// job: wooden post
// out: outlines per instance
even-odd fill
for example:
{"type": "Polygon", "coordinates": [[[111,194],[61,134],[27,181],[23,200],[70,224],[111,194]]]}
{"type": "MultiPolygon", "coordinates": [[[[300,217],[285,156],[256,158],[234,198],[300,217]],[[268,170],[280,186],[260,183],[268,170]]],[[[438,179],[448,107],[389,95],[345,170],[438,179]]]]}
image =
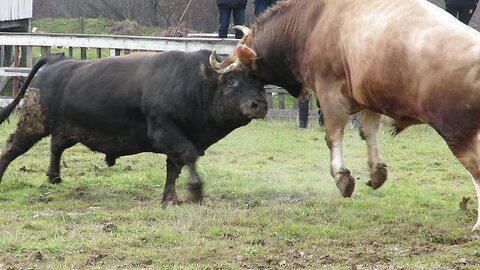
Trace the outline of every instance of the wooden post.
{"type": "Polygon", "coordinates": [[[80,50],[80,55],[81,53],[80,57],[82,60],[86,60],[87,58],[86,52],[86,48],[85,47],[81,47],[80,50]]]}
{"type": "Polygon", "coordinates": [[[30,69],[33,65],[33,50],[32,46],[27,46],[26,49],[26,67],[30,67],[30,69]]]}
{"type": "Polygon", "coordinates": [[[101,48],[97,48],[96,51],[96,58],[98,58],[98,59],[102,57],[102,49],[101,48]]]}
{"type": "Polygon", "coordinates": [[[71,58],[73,58],[73,47],[69,47],[68,50],[68,56],[71,58]]]}
{"type": "Polygon", "coordinates": [[[41,54],[42,56],[50,53],[51,49],[51,47],[49,46],[42,46],[41,49],[41,54]]]}
{"type": "MultiPolygon", "coordinates": [[[[14,67],[19,67],[19,66],[20,58],[19,60],[20,54],[20,46],[14,46],[14,67]]],[[[18,77],[14,77],[13,80],[13,90],[12,92],[14,98],[17,95],[19,87],[19,81],[18,77]]]]}
{"type": "Polygon", "coordinates": [[[283,93],[278,93],[278,97],[279,109],[284,110],[286,108],[285,101],[285,94],[283,93]]]}
{"type": "Polygon", "coordinates": [[[293,98],[292,104],[293,102],[293,108],[294,110],[298,110],[298,99],[297,98],[293,98]]]}
{"type": "Polygon", "coordinates": [[[270,91],[270,87],[265,87],[267,103],[268,107],[268,109],[272,109],[273,107],[273,101],[272,92],[270,91]]]}

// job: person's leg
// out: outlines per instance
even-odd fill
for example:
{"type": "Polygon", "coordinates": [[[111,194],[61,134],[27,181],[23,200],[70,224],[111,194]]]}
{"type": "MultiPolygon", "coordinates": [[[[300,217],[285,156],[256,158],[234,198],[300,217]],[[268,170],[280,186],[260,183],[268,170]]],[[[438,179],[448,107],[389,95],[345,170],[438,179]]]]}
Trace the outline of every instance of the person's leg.
{"type": "Polygon", "coordinates": [[[445,9],[445,10],[456,18],[458,18],[458,9],[459,9],[458,5],[454,4],[446,4],[445,9]]]}
{"type": "MultiPolygon", "coordinates": [[[[233,11],[233,15],[234,25],[244,25],[245,19],[245,9],[234,9],[233,11]]],[[[243,36],[243,32],[240,30],[235,29],[235,38],[237,39],[241,39],[243,36]]]]}
{"type": "Polygon", "coordinates": [[[468,25],[476,9],[477,5],[475,4],[470,4],[472,5],[462,6],[460,7],[458,13],[458,19],[465,24],[467,24],[468,25]]]}
{"type": "Polygon", "coordinates": [[[307,128],[308,123],[309,107],[309,99],[302,100],[298,99],[299,120],[299,128],[307,128]]]}
{"type": "Polygon", "coordinates": [[[261,15],[267,8],[268,7],[266,1],[267,0],[256,0],[254,10],[254,15],[257,17],[261,15]]]}
{"type": "Polygon", "coordinates": [[[268,7],[272,5],[276,4],[277,0],[268,0],[267,3],[267,7],[268,7]]]}
{"type": "Polygon", "coordinates": [[[318,110],[318,122],[320,127],[324,126],[324,119],[323,114],[321,110],[318,110]]]}
{"type": "Polygon", "coordinates": [[[224,8],[219,8],[219,38],[227,38],[228,31],[230,18],[231,10],[232,9],[224,8]]]}

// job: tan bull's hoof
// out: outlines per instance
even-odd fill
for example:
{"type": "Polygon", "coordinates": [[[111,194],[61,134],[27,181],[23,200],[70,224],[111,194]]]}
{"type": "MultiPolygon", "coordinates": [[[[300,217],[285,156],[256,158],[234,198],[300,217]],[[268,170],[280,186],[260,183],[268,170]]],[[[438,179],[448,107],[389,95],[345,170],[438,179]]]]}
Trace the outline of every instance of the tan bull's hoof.
{"type": "Polygon", "coordinates": [[[351,174],[349,170],[345,168],[343,168],[339,170],[339,177],[337,181],[336,179],[336,184],[341,193],[343,197],[351,197],[354,191],[355,187],[355,181],[351,174]]]}
{"type": "Polygon", "coordinates": [[[474,226],[472,229],[472,232],[480,232],[480,221],[478,221],[474,226]]]}
{"type": "Polygon", "coordinates": [[[373,188],[373,189],[377,189],[383,185],[387,178],[388,174],[387,166],[383,163],[378,163],[376,166],[376,170],[372,173],[370,174],[371,180],[367,182],[367,185],[373,188]]]}

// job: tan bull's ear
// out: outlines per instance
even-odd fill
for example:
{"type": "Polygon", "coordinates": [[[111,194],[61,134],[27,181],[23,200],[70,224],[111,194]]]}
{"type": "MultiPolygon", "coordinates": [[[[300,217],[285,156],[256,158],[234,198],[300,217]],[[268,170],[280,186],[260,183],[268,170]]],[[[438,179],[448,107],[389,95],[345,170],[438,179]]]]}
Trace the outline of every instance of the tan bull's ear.
{"type": "Polygon", "coordinates": [[[238,44],[236,48],[236,55],[239,61],[246,66],[252,68],[252,69],[256,69],[256,62],[257,56],[255,52],[251,49],[245,45],[241,44],[238,44]]]}

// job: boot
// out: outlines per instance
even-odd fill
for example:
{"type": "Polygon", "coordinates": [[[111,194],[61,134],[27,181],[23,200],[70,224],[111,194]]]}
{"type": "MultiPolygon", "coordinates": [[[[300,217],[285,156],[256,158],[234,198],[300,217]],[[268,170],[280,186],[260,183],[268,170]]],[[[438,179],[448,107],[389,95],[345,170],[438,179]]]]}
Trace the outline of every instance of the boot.
{"type": "Polygon", "coordinates": [[[323,114],[321,110],[318,110],[318,114],[319,118],[318,119],[319,125],[320,127],[324,126],[324,119],[323,114]]]}
{"type": "Polygon", "coordinates": [[[307,100],[298,100],[299,116],[299,128],[307,128],[308,124],[308,115],[309,103],[309,99],[305,99],[307,100]]]}

